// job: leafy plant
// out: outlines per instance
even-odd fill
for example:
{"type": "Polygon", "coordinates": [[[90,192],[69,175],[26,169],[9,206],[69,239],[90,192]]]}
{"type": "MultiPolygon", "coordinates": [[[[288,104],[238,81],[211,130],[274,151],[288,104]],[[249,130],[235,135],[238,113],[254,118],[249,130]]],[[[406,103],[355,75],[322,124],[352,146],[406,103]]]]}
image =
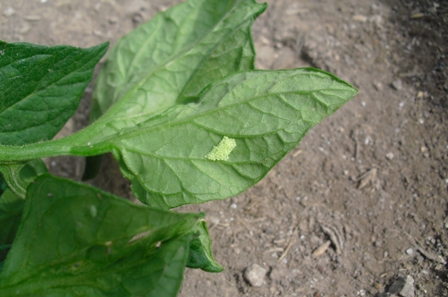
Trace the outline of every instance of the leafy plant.
{"type": "Polygon", "coordinates": [[[66,46],[47,47],[24,43],[0,42],[0,290],[2,296],[175,296],[180,286],[185,266],[218,273],[223,269],[213,258],[209,234],[202,214],[180,214],[169,210],[180,205],[227,198],[241,193],[262,179],[273,166],[295,147],[308,130],[352,98],[358,92],[348,84],[328,73],[311,68],[271,71],[254,70],[255,52],[250,30],[254,19],[266,9],[266,4],[259,4],[254,0],[189,0],[159,14],[121,39],[111,51],[96,81],[92,105],[91,124],[79,132],[61,139],[51,140],[75,111],[87,85],[91,81],[94,67],[105,53],[108,43],[85,49],[66,46]],[[99,156],[109,152],[114,155],[124,176],[131,180],[133,193],[145,206],[135,204],[92,187],[50,175],[40,158],[66,155],[88,157],[86,177],[94,175],[99,156]]]}

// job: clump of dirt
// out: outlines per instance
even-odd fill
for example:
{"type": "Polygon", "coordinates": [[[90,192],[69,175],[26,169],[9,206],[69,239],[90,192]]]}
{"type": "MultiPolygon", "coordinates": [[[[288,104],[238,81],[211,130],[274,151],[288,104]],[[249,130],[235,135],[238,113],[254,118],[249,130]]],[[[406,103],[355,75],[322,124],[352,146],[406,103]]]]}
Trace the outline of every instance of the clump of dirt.
{"type": "MultiPolygon", "coordinates": [[[[256,67],[270,69],[314,66],[334,73],[359,88],[359,95],[309,133],[297,147],[267,175],[265,179],[245,193],[228,200],[183,207],[182,211],[206,211],[216,258],[227,269],[221,274],[211,274],[196,270],[187,270],[180,296],[385,296],[393,290],[413,296],[447,296],[448,224],[448,155],[447,92],[448,4],[443,1],[342,0],[338,1],[270,0],[267,12],[256,21],[253,30],[258,55],[256,67]],[[245,272],[256,263],[266,275],[257,274],[260,279],[248,281],[245,272]],[[406,283],[411,290],[402,289],[406,283]]],[[[147,0],[119,1],[55,0],[43,1],[3,0],[0,7],[1,38],[10,41],[25,41],[49,45],[66,44],[86,47],[108,40],[114,43],[121,36],[156,13],[180,1],[147,0]]],[[[112,158],[106,156],[101,177],[92,183],[121,196],[130,197],[129,184],[123,180],[112,158]]],[[[57,158],[47,161],[55,174],[80,179],[84,160],[76,158],[57,158]]],[[[91,88],[89,88],[78,112],[59,135],[67,135],[87,124],[91,88]]]]}

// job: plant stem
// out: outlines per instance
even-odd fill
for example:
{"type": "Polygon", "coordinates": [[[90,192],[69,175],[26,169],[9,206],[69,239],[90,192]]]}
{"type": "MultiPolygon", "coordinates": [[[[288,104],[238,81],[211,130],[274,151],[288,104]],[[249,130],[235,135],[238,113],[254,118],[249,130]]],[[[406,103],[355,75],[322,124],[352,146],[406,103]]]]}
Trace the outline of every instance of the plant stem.
{"type": "Polygon", "coordinates": [[[4,164],[22,162],[35,159],[39,159],[49,157],[68,155],[79,156],[90,156],[99,155],[107,152],[106,145],[91,145],[87,139],[91,139],[90,134],[91,136],[94,124],[76,133],[60,139],[41,142],[19,146],[4,146],[0,145],[0,164],[4,164]]]}

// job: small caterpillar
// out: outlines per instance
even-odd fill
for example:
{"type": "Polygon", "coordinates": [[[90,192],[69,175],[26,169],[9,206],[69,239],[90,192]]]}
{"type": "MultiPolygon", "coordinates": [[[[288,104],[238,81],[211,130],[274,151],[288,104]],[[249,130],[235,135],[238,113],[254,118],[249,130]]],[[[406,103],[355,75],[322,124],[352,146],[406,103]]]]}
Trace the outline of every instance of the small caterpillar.
{"type": "Polygon", "coordinates": [[[214,146],[213,148],[205,157],[210,160],[215,161],[224,161],[228,160],[229,156],[232,151],[236,146],[236,142],[235,139],[229,138],[225,135],[221,141],[220,141],[218,145],[214,146]]]}

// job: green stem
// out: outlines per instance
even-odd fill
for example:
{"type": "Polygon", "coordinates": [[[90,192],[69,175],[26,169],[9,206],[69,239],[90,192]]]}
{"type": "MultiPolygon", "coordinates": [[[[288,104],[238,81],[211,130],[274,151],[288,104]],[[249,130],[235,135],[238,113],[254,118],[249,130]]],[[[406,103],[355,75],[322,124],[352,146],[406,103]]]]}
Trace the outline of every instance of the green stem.
{"type": "Polygon", "coordinates": [[[60,139],[47,141],[38,143],[29,144],[21,146],[4,146],[0,145],[0,164],[7,164],[27,161],[30,160],[50,157],[67,155],[80,156],[93,156],[103,154],[108,152],[107,146],[100,144],[91,145],[88,141],[92,139],[91,135],[95,135],[95,127],[96,127],[95,123],[76,133],[60,139]]]}

